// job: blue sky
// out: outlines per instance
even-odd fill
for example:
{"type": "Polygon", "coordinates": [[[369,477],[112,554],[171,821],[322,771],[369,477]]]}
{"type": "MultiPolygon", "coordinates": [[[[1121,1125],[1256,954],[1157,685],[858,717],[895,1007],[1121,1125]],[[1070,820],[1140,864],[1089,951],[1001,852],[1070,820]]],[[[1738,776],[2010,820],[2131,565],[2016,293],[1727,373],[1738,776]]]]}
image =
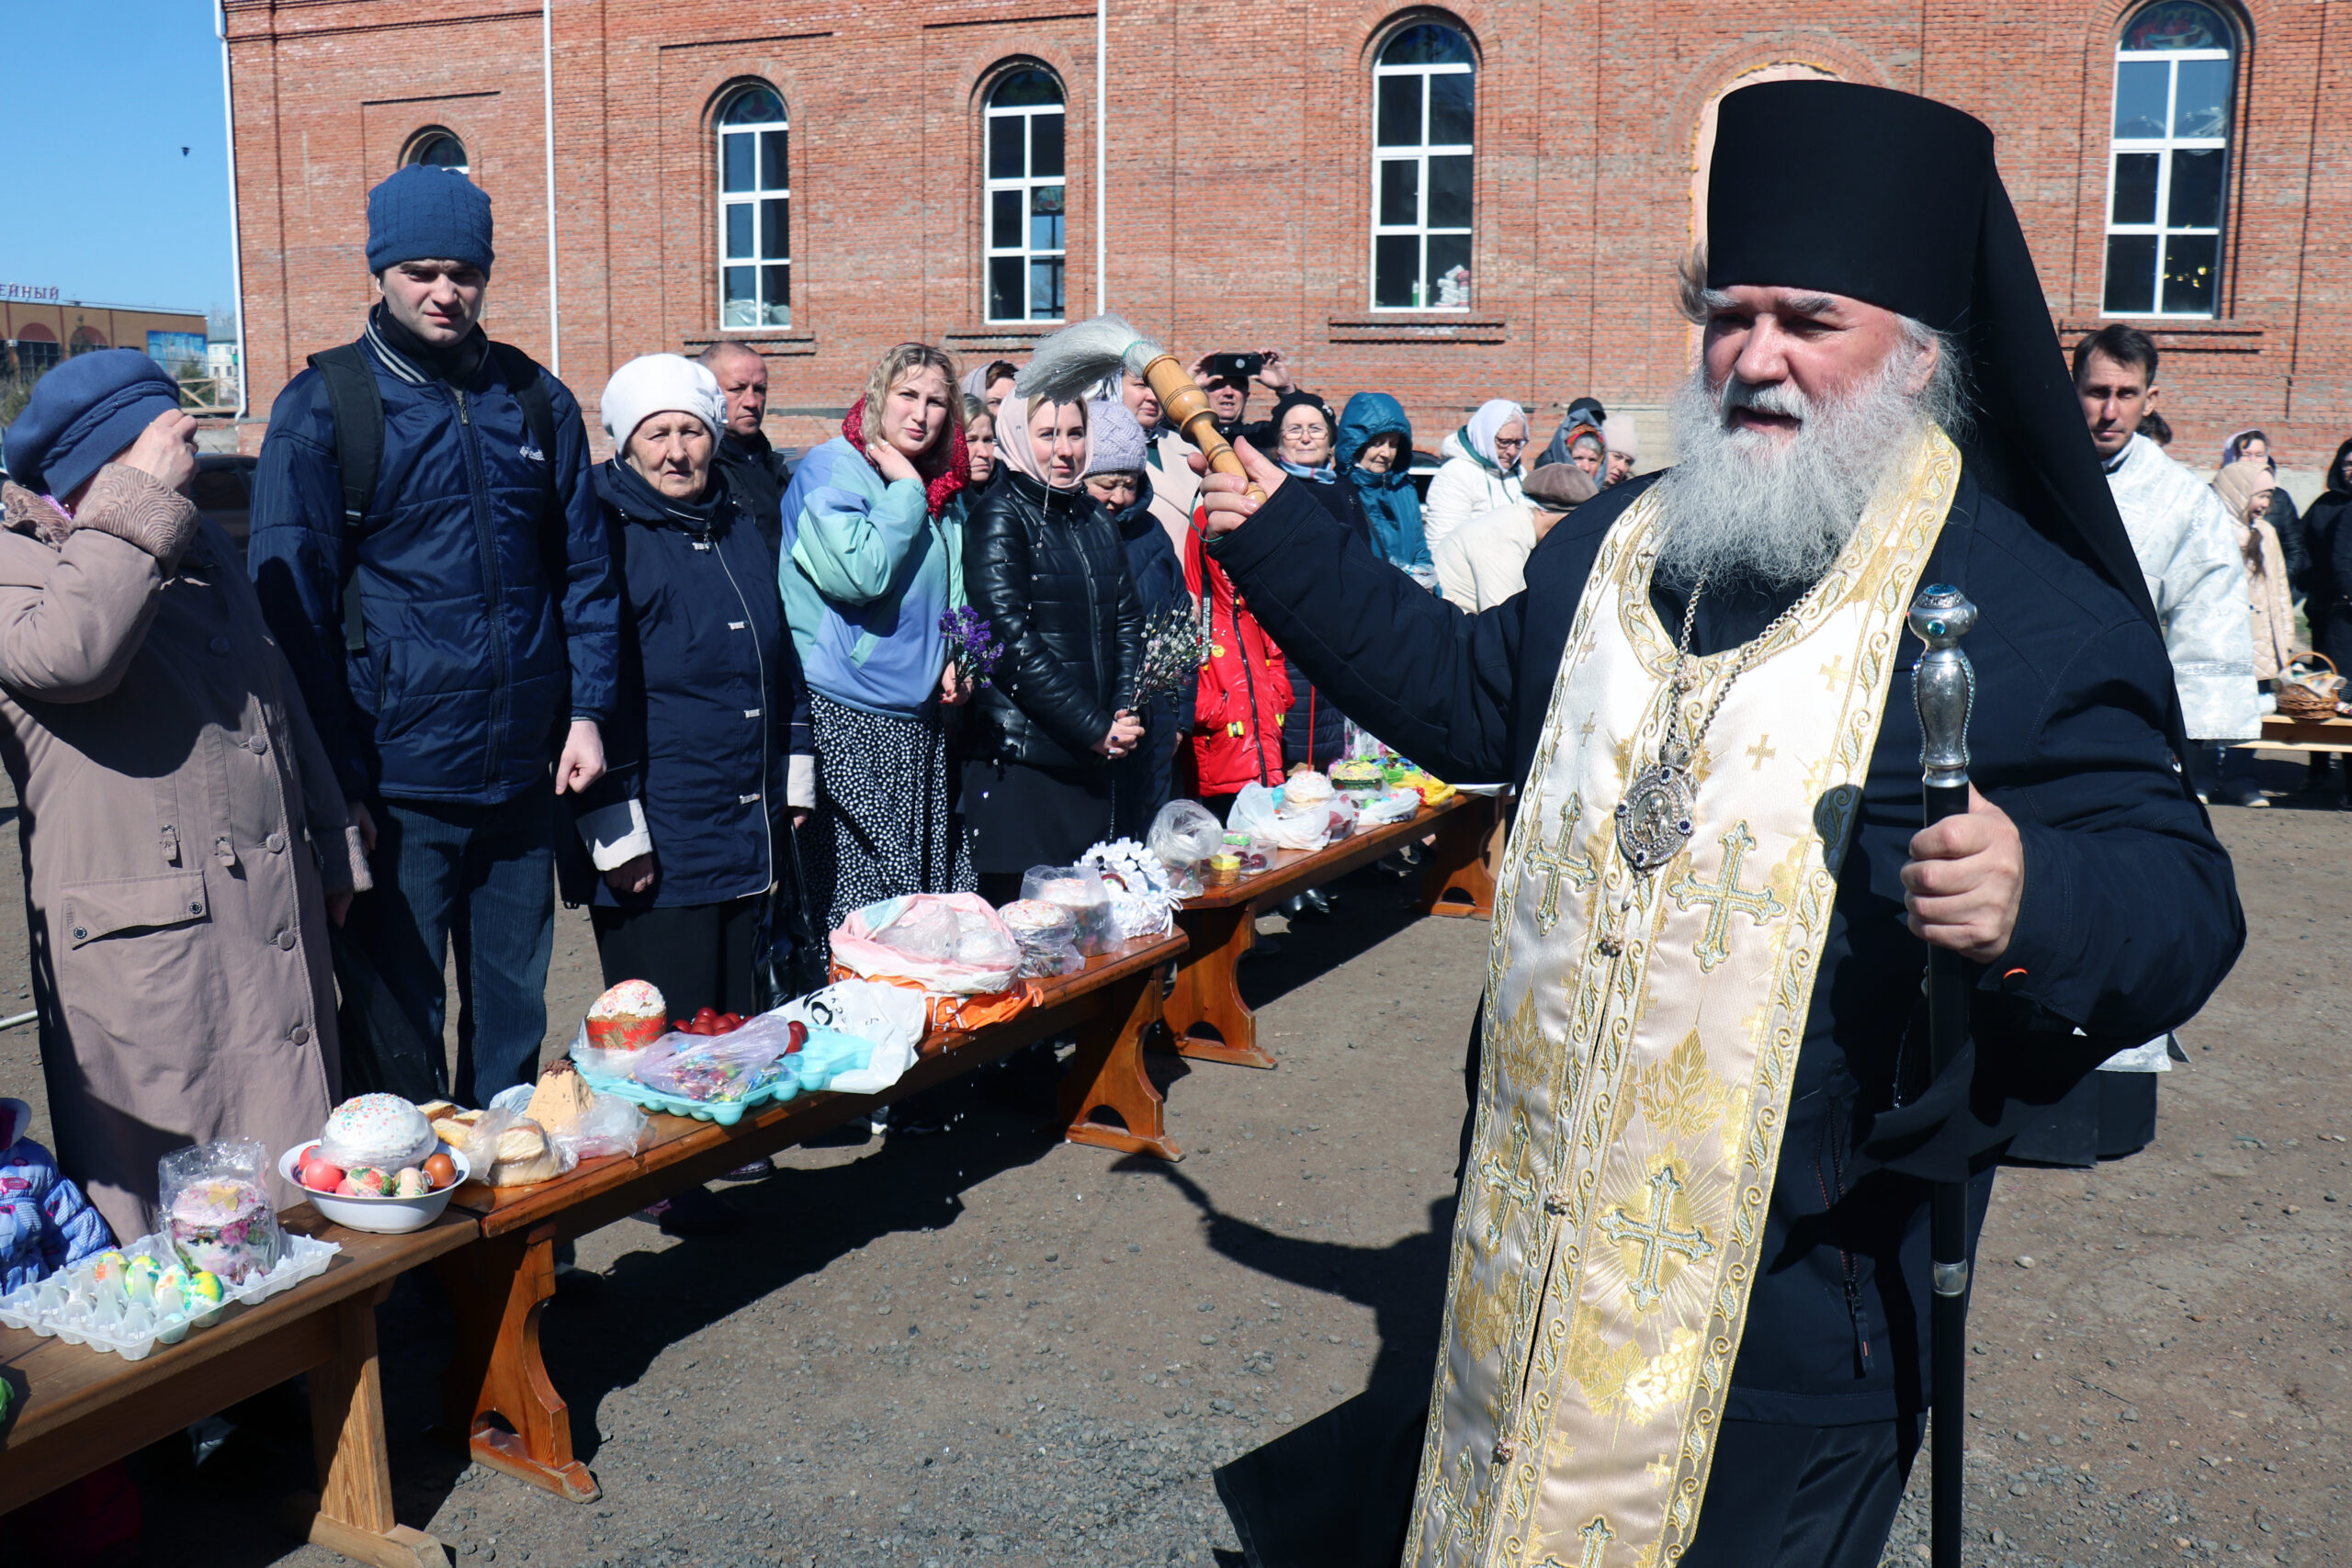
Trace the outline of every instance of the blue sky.
{"type": "Polygon", "coordinates": [[[96,302],[212,309],[232,303],[232,265],[220,51],[208,0],[85,0],[79,4],[11,4],[4,37],[10,60],[10,114],[17,131],[20,179],[9,222],[0,226],[0,281],[60,288],[63,297],[96,302]]]}

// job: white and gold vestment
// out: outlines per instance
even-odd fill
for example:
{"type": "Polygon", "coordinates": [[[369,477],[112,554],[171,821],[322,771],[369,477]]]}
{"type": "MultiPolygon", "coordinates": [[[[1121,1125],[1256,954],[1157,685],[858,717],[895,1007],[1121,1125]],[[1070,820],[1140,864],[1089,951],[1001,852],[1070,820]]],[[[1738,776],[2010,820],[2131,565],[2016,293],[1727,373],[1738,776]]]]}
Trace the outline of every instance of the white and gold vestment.
{"type": "Polygon", "coordinates": [[[1836,563],[1739,671],[1736,649],[1695,661],[1680,733],[1696,733],[1694,829],[1681,855],[1646,876],[1628,866],[1612,819],[1633,777],[1657,755],[1672,694],[1677,646],[1650,606],[1651,568],[1667,518],[1665,487],[1650,488],[1612,525],[1585,586],[1503,865],[1490,957],[1476,1126],[1453,1241],[1443,1337],[1405,1562],[1412,1568],[1661,1568],[1682,1554],[1696,1523],[1756,1269],[1789,1093],[1850,829],[1895,668],[1904,618],[1960,479],[1961,457],[1939,431],[1928,431],[1868,511],[1836,563]],[[1737,681],[1709,725],[1702,719],[1733,675],[1737,681]]]}

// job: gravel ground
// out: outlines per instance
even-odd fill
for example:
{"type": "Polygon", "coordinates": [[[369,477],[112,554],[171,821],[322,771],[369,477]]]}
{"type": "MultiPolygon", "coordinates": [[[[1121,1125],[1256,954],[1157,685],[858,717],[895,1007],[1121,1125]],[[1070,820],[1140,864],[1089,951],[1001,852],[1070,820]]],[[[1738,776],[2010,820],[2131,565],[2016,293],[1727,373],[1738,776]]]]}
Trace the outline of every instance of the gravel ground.
{"type": "MultiPolygon", "coordinates": [[[[956,1088],[957,1126],[939,1138],[859,1138],[785,1154],[774,1176],[721,1189],[749,1222],[738,1236],[678,1242],[633,1219],[581,1242],[586,1278],[547,1309],[547,1360],[605,1495],[581,1506],[469,1466],[429,1437],[448,1325],[430,1280],[405,1282],[380,1315],[400,1516],[441,1536],[467,1564],[1119,1565],[1238,1563],[1209,1469],[1348,1398],[1429,1339],[1451,1208],[1461,1052],[1487,928],[1471,920],[1411,920],[1401,886],[1368,872],[1345,884],[1336,922],[1306,924],[1244,972],[1277,1072],[1154,1060],[1186,1158],[1177,1167],[1055,1142],[1047,1118],[1054,1066],[1031,1054],[956,1088]]],[[[2331,812],[2222,812],[2255,932],[2246,959],[2185,1041],[2192,1064],[2168,1077],[2159,1142],[2141,1157],[2095,1173],[2006,1172],[1995,1194],[1973,1321],[1969,1562],[2050,1565],[2232,1561],[2334,1563],[2345,1538],[2345,1245],[2352,1178],[2352,1101],[2341,1081],[2339,956],[2352,948],[2336,868],[2350,823],[2331,812]]],[[[221,1565],[340,1562],[273,1533],[271,1503],[309,1473],[301,1403],[290,1385],[238,1411],[239,1430],[198,1470],[175,1442],[140,1459],[154,1560],[183,1562],[191,1538],[221,1565]]],[[[584,921],[562,915],[549,1005],[562,1032],[596,987],[584,921]]],[[[0,1082],[39,1098],[33,1039],[0,1032],[0,1082]]],[[[1925,1562],[1924,1464],[1886,1562],[1925,1562]]],[[[0,908],[0,953],[21,953],[21,911],[0,908]]],[[[0,1001],[23,980],[0,965],[0,1001]]]]}

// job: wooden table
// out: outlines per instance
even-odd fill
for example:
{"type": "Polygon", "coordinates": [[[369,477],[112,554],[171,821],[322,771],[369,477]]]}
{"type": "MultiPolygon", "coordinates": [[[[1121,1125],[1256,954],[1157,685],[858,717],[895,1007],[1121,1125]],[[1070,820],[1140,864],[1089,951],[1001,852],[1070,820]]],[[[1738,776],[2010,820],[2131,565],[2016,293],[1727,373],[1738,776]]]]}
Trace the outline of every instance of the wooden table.
{"type": "Polygon", "coordinates": [[[890,1089],[873,1095],[809,1093],[745,1116],[732,1126],[656,1114],[650,1143],[636,1155],[589,1160],[556,1181],[499,1190],[469,1183],[452,1201],[480,1219],[481,1243],[443,1260],[440,1271],[456,1310],[458,1348],[443,1381],[448,1427],[465,1440],[475,1461],[580,1502],[601,1495],[594,1475],[573,1454],[567,1405],[548,1377],[539,1342],[539,1314],[553,1292],[555,1246],[871,1111],[973,1070],[1037,1040],[1071,1031],[1079,1044],[1059,1092],[1059,1111],[1069,1141],[1176,1160],[1182,1153],[1165,1133],[1161,1095],[1144,1071],[1144,1032],[1159,1020],[1163,969],[1185,951],[1186,938],[1172,931],[1091,960],[1082,973],[1038,983],[1037,1000],[1012,1018],[972,1033],[925,1041],[922,1058],[890,1089]]]}
{"type": "Polygon", "coordinates": [[[2272,715],[2262,719],[2262,737],[2259,741],[2240,743],[2249,748],[2312,753],[2352,753],[2352,718],[2305,719],[2272,715]]]}
{"type": "Polygon", "coordinates": [[[1282,851],[1266,872],[1245,877],[1235,886],[1210,889],[1182,905],[1177,921],[1192,944],[1177,965],[1174,987],[1164,1006],[1174,1049],[1188,1058],[1272,1069],[1276,1059],[1257,1043],[1254,1010],[1241,998],[1237,966],[1255,942],[1255,919],[1269,907],[1379,860],[1433,833],[1436,839],[1425,854],[1423,895],[1425,913],[1490,916],[1494,883],[1484,859],[1487,840],[1496,818],[1496,802],[1488,796],[1457,795],[1434,807],[1424,806],[1412,818],[1362,832],[1315,852],[1282,851]]]}
{"type": "Polygon", "coordinates": [[[401,1235],[373,1235],[332,1225],[305,1202],[280,1215],[287,1228],[343,1246],[324,1273],[254,1306],[231,1306],[221,1321],[136,1361],[27,1331],[0,1329],[0,1373],[13,1385],[17,1401],[0,1441],[0,1512],[6,1512],[300,1373],[308,1371],[319,1491],[289,1498],[285,1519],[299,1535],[347,1557],[389,1568],[440,1568],[447,1560],[438,1540],[395,1521],[388,1464],[374,1310],[401,1272],[466,1247],[480,1235],[475,1217],[451,1209],[427,1229],[401,1235]]]}

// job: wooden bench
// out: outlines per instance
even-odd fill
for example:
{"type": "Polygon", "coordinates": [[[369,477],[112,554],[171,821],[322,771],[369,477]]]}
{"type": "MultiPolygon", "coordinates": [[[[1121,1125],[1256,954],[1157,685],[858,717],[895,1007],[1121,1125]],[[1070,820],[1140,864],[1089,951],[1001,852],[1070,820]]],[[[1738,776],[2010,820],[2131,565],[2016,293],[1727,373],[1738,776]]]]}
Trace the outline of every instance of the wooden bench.
{"type": "Polygon", "coordinates": [[[1163,970],[1185,950],[1186,938],[1174,931],[1091,960],[1082,973],[1039,983],[1037,1000],[1012,1018],[975,1032],[926,1041],[922,1057],[892,1089],[876,1095],[808,1094],[748,1115],[729,1128],[694,1119],[654,1115],[652,1140],[636,1155],[587,1161],[560,1179],[502,1190],[469,1183],[452,1201],[480,1220],[481,1244],[444,1260],[440,1271],[455,1307],[458,1343],[442,1390],[448,1425],[467,1444],[475,1461],[577,1501],[594,1501],[601,1491],[588,1467],[574,1458],[567,1406],[548,1375],[539,1343],[539,1315],[554,1291],[554,1246],[608,1224],[664,1198],[871,1112],[874,1108],[959,1077],[1040,1039],[1072,1032],[1078,1048],[1060,1088],[1059,1112],[1069,1141],[1175,1160],[1182,1153],[1165,1132],[1161,1096],[1145,1072],[1141,1052],[1146,1031],[1159,1021],[1163,970]]]}
{"type": "Polygon", "coordinates": [[[0,1443],[0,1512],[6,1512],[300,1373],[308,1372],[319,1491],[288,1499],[285,1519],[297,1535],[355,1560],[392,1568],[439,1568],[447,1561],[440,1541],[393,1518],[374,1310],[401,1273],[469,1247],[481,1234],[475,1216],[451,1209],[427,1229],[401,1235],[373,1235],[332,1225],[305,1202],[280,1215],[286,1228],[343,1246],[324,1273],[251,1307],[231,1306],[220,1322],[135,1361],[26,1331],[0,1329],[0,1368],[17,1397],[0,1443]]]}
{"type": "Polygon", "coordinates": [[[1487,796],[1458,795],[1434,807],[1424,806],[1412,818],[1364,831],[1315,852],[1280,851],[1269,869],[1228,887],[1211,888],[1182,905],[1177,921],[1192,944],[1177,965],[1174,988],[1164,1007],[1174,1050],[1189,1058],[1262,1068],[1273,1068],[1276,1059],[1257,1043],[1254,1010],[1242,999],[1238,984],[1238,965],[1255,942],[1255,919],[1269,908],[1435,835],[1424,856],[1423,896],[1426,913],[1491,916],[1494,886],[1486,860],[1487,842],[1497,818],[1496,802],[1487,796]]]}
{"type": "Polygon", "coordinates": [[[2304,719],[2271,715],[2262,718],[2262,737],[2258,741],[2239,743],[2248,749],[2296,751],[2307,754],[2352,753],[2352,718],[2304,719]]]}

